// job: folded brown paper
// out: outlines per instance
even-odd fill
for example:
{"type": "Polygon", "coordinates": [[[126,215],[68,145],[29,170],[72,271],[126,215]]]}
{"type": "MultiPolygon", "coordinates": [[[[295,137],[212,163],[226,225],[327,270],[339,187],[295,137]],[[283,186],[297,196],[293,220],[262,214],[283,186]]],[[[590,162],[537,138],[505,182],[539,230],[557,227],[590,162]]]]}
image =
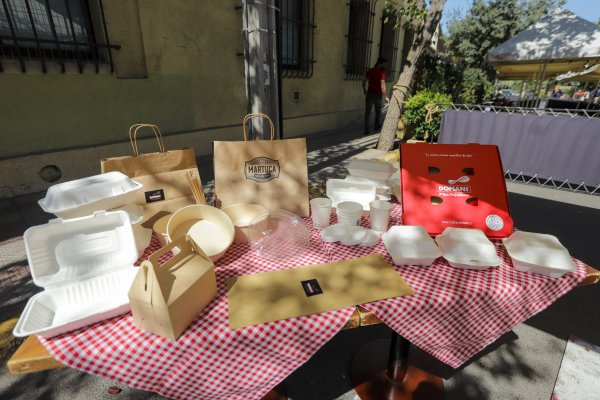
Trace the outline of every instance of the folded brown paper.
{"type": "Polygon", "coordinates": [[[380,254],[374,254],[363,257],[324,264],[316,264],[293,269],[274,271],[236,277],[228,279],[228,289],[229,325],[234,329],[247,326],[342,308],[393,297],[414,294],[413,290],[380,254]]]}

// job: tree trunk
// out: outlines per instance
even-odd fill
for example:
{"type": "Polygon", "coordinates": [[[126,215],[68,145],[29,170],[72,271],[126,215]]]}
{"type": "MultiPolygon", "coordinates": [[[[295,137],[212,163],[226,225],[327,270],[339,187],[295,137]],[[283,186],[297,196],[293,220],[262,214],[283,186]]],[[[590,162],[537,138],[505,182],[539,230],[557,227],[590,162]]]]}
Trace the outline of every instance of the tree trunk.
{"type": "Polygon", "coordinates": [[[403,69],[396,84],[394,85],[389,107],[382,128],[379,138],[377,149],[389,151],[393,146],[404,103],[409,96],[412,87],[417,65],[419,60],[429,45],[441,19],[442,11],[447,0],[431,0],[429,9],[424,24],[424,28],[416,32],[408,56],[409,63],[403,69]]]}

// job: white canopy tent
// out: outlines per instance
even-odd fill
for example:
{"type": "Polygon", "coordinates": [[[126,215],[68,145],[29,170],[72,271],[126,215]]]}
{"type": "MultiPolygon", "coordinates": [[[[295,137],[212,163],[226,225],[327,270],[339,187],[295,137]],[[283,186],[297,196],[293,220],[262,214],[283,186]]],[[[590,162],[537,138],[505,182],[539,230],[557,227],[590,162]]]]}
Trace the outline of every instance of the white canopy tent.
{"type": "Polygon", "coordinates": [[[577,73],[576,80],[595,81],[600,79],[600,70],[592,68],[600,63],[600,27],[591,22],[579,17],[570,11],[563,8],[556,8],[553,12],[541,18],[531,26],[495,48],[488,53],[488,63],[497,69],[497,78],[501,80],[529,80],[538,81],[540,86],[544,79],[555,78],[558,74],[577,73]]]}

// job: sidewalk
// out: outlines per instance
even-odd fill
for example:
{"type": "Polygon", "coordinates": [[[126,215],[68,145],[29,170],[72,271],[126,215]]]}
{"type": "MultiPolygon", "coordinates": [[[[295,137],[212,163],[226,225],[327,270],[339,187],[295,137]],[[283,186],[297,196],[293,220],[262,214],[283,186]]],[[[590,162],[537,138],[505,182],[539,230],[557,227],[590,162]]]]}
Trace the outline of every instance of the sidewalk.
{"type": "MultiPolygon", "coordinates": [[[[595,316],[600,313],[598,298],[600,285],[577,288],[547,309],[505,335],[461,369],[453,370],[416,349],[410,354],[414,362],[426,366],[445,378],[446,398],[482,400],[510,399],[549,400],[559,368],[566,340],[571,333],[593,343],[600,344],[600,321],[595,316]]],[[[9,375],[5,363],[18,344],[15,340],[12,347],[7,343],[11,338],[6,326],[1,323],[18,317],[29,297],[40,289],[33,285],[29,274],[22,238],[23,233],[29,226],[46,223],[52,216],[43,212],[37,202],[45,193],[38,193],[9,200],[0,200],[0,346],[2,353],[0,371],[0,398],[23,399],[164,399],[157,395],[129,388],[106,379],[91,376],[69,368],[17,376],[9,375]],[[108,395],[108,388],[116,385],[123,391],[116,395],[108,395]]],[[[567,192],[547,189],[541,190],[511,183],[509,198],[515,224],[519,229],[556,235],[572,254],[596,268],[600,267],[597,228],[600,224],[600,197],[585,195],[574,196],[567,192]]],[[[369,341],[391,337],[391,330],[384,324],[341,332],[314,355],[312,359],[284,381],[289,397],[295,400],[351,400],[355,398],[348,376],[353,351],[369,341]]],[[[361,129],[349,129],[307,137],[310,181],[315,182],[344,174],[344,160],[376,144],[377,135],[363,136],[361,129]]],[[[213,178],[212,155],[197,159],[204,187],[210,187],[213,178]]]]}

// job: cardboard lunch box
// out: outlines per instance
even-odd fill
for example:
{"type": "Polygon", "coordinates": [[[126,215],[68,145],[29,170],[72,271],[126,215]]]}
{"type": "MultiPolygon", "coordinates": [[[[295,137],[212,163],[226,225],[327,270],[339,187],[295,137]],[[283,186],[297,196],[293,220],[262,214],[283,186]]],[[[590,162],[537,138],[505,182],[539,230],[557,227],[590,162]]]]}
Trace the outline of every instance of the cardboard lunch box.
{"type": "Polygon", "coordinates": [[[439,235],[448,227],[481,229],[489,238],[502,238],[510,235],[513,227],[513,221],[510,215],[508,196],[498,147],[494,145],[474,144],[437,144],[415,143],[413,144],[400,144],[401,189],[402,221],[404,225],[423,225],[430,235],[439,235]]]}
{"type": "Polygon", "coordinates": [[[129,298],[134,324],[143,330],[175,341],[188,327],[212,300],[216,296],[217,290],[216,278],[213,261],[193,241],[189,236],[185,235],[157,251],[141,264],[129,291],[129,298]],[[162,264],[158,260],[175,247],[179,247],[180,252],[162,264]]]}

